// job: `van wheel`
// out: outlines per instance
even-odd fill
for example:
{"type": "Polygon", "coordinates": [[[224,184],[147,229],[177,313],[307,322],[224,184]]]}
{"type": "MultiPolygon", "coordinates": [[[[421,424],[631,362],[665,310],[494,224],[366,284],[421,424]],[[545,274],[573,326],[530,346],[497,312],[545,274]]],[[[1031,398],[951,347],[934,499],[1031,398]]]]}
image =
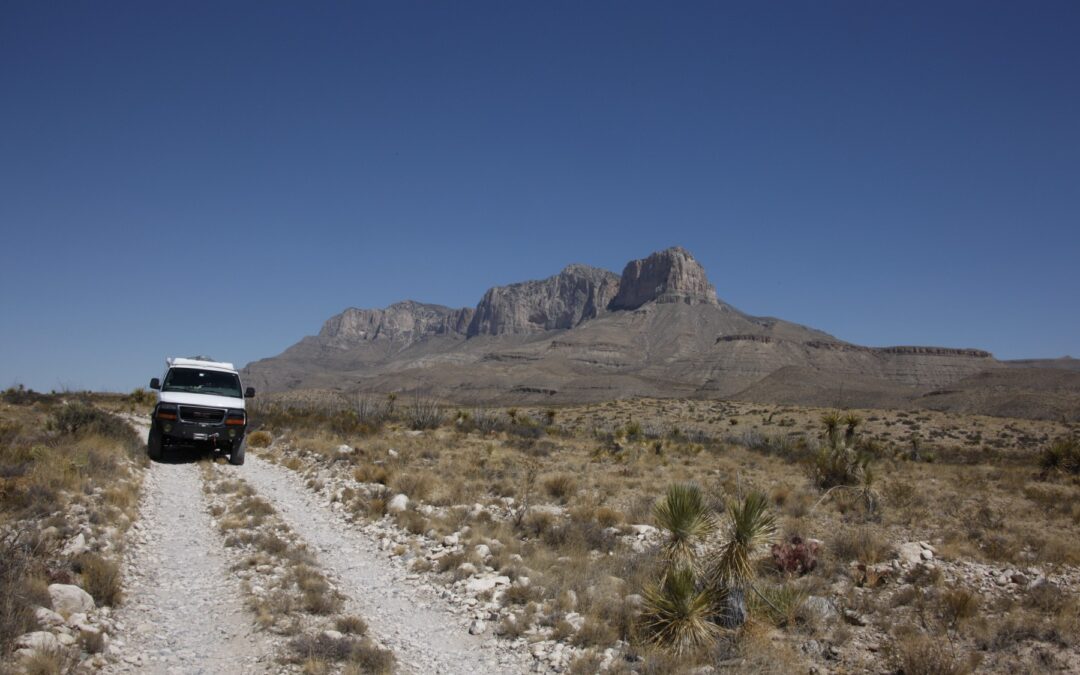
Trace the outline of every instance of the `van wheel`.
{"type": "Polygon", "coordinates": [[[148,436],[147,445],[147,452],[148,456],[151,460],[158,461],[162,460],[163,450],[163,443],[161,435],[156,429],[152,428],[151,429],[148,436]]]}
{"type": "Polygon", "coordinates": [[[243,438],[239,441],[234,443],[230,454],[229,463],[233,465],[239,466],[244,464],[245,450],[245,444],[243,438]]]}

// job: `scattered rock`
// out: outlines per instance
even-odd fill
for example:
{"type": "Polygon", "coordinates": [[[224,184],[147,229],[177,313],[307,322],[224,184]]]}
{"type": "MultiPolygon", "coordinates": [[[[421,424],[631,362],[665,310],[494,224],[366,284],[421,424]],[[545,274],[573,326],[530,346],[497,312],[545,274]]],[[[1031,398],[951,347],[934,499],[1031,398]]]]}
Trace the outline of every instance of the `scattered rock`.
{"type": "Polygon", "coordinates": [[[69,616],[74,613],[87,612],[95,608],[95,602],[91,596],[78,586],[66,584],[51,584],[48,589],[54,610],[62,616],[69,616]]]}
{"type": "Polygon", "coordinates": [[[63,549],[63,554],[69,557],[75,557],[80,555],[89,551],[84,534],[81,532],[68,542],[63,549]]]}
{"type": "Polygon", "coordinates": [[[470,593],[475,594],[494,589],[497,586],[507,586],[511,583],[509,577],[503,576],[489,576],[487,577],[481,577],[470,580],[466,585],[466,590],[470,593]]]}
{"type": "Polygon", "coordinates": [[[897,549],[897,555],[901,562],[909,564],[916,564],[922,560],[923,548],[918,542],[908,542],[900,545],[897,549]]]}
{"type": "Polygon", "coordinates": [[[16,640],[15,644],[16,648],[42,652],[56,651],[60,649],[61,645],[59,641],[55,635],[48,631],[37,631],[22,635],[16,640]]]}
{"type": "Polygon", "coordinates": [[[572,627],[575,632],[579,632],[584,625],[585,619],[582,615],[576,612],[569,612],[564,616],[564,620],[572,627]]]}
{"type": "Polygon", "coordinates": [[[820,621],[829,621],[834,620],[837,616],[837,610],[829,600],[820,596],[810,596],[803,602],[803,610],[813,615],[820,621]]]}
{"type": "Polygon", "coordinates": [[[866,617],[851,609],[846,609],[843,613],[843,617],[846,622],[852,625],[862,627],[869,625],[866,617]]]}
{"type": "Polygon", "coordinates": [[[65,621],[61,615],[45,607],[38,607],[35,611],[35,616],[39,624],[43,627],[56,627],[64,625],[65,621]]]}
{"type": "Polygon", "coordinates": [[[479,635],[483,633],[486,629],[486,623],[481,620],[475,620],[470,624],[469,631],[470,635],[479,635]]]}
{"type": "Polygon", "coordinates": [[[397,513],[405,511],[408,507],[409,500],[407,496],[399,493],[393,497],[387,505],[387,511],[390,513],[397,513]]]}

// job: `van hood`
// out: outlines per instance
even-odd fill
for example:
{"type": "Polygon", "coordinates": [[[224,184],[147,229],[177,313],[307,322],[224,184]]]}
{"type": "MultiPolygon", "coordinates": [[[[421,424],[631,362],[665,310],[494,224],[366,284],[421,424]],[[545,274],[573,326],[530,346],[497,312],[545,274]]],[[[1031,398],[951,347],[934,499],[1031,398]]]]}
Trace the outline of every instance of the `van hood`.
{"type": "Polygon", "coordinates": [[[245,409],[245,399],[214,395],[185,392],[159,392],[159,402],[167,403],[238,409],[245,409]]]}

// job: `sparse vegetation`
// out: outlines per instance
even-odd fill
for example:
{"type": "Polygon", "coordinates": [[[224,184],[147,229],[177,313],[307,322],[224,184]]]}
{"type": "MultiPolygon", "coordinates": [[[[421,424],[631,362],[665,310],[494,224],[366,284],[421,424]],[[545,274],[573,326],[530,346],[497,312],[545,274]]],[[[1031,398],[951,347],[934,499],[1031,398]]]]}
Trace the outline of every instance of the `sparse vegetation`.
{"type": "Polygon", "coordinates": [[[857,671],[889,659],[899,669],[905,646],[921,632],[949,631],[960,668],[973,668],[969,654],[989,644],[982,667],[1023,669],[1031,645],[1066,632],[1027,608],[1032,618],[1006,625],[996,617],[1006,590],[977,591],[960,561],[1004,572],[1038,567],[1041,574],[1073,574],[1070,560],[1080,560],[1078,487],[1059,465],[1037,477],[1031,468],[1042,450],[1070,431],[1059,423],[971,418],[931,412],[845,411],[824,420],[822,410],[709,401],[648,401],[622,401],[558,409],[556,428],[544,408],[458,410],[435,428],[408,431],[407,404],[376,432],[330,433],[316,444],[311,432],[284,429],[266,453],[308,477],[317,465],[329,499],[340,500],[361,520],[374,520],[409,536],[393,549],[412,559],[410,570],[452,584],[488,574],[505,575],[512,583],[491,595],[502,608],[494,628],[499,634],[565,642],[585,670],[607,647],[640,656],[639,671],[688,669],[708,664],[720,671],[752,667],[768,672],[834,668],[838,659],[857,671]],[[694,484],[713,526],[688,525],[695,519],[660,515],[655,486],[694,484]],[[934,547],[932,560],[895,567],[900,544],[921,541],[934,547]],[[410,496],[408,509],[383,520],[388,500],[399,492],[410,496]],[[429,551],[450,534],[460,539],[460,547],[433,555],[429,551]],[[802,650],[809,639],[823,646],[821,653],[802,650]],[[483,559],[473,553],[478,545],[491,552],[483,559]],[[353,449],[347,454],[332,450],[342,443],[353,449]]]}

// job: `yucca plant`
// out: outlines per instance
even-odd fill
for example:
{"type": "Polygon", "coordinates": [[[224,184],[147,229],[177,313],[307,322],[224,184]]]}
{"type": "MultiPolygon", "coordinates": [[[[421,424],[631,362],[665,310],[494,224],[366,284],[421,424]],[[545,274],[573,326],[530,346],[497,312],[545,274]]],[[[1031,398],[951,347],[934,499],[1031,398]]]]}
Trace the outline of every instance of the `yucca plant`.
{"type": "Polygon", "coordinates": [[[754,552],[765,545],[770,543],[777,531],[776,515],[770,510],[768,499],[762,492],[752,492],[741,502],[733,502],[729,504],[728,511],[731,522],[730,538],[709,560],[709,576],[714,588],[733,587],[740,587],[751,581],[755,573],[750,559],[754,552]]]}
{"type": "Polygon", "coordinates": [[[644,589],[644,604],[640,624],[645,638],[651,643],[675,654],[679,655],[699,649],[709,644],[718,635],[718,627],[711,619],[714,609],[714,599],[708,587],[699,587],[694,571],[688,567],[676,567],[667,572],[660,584],[648,586],[644,589]]]}
{"type": "Polygon", "coordinates": [[[825,428],[827,443],[831,446],[835,446],[839,440],[839,430],[841,422],[841,417],[839,413],[835,411],[830,411],[823,414],[821,418],[821,422],[825,428]]]}
{"type": "Polygon", "coordinates": [[[664,556],[671,568],[684,567],[697,570],[696,545],[714,530],[715,521],[699,487],[693,484],[672,484],[668,489],[664,498],[656,503],[653,510],[654,517],[658,525],[667,531],[667,539],[664,545],[664,556]]]}
{"type": "Polygon", "coordinates": [[[842,421],[845,426],[845,443],[850,446],[854,444],[855,436],[857,427],[861,424],[862,420],[859,416],[854,413],[849,413],[843,417],[842,421]]]}

